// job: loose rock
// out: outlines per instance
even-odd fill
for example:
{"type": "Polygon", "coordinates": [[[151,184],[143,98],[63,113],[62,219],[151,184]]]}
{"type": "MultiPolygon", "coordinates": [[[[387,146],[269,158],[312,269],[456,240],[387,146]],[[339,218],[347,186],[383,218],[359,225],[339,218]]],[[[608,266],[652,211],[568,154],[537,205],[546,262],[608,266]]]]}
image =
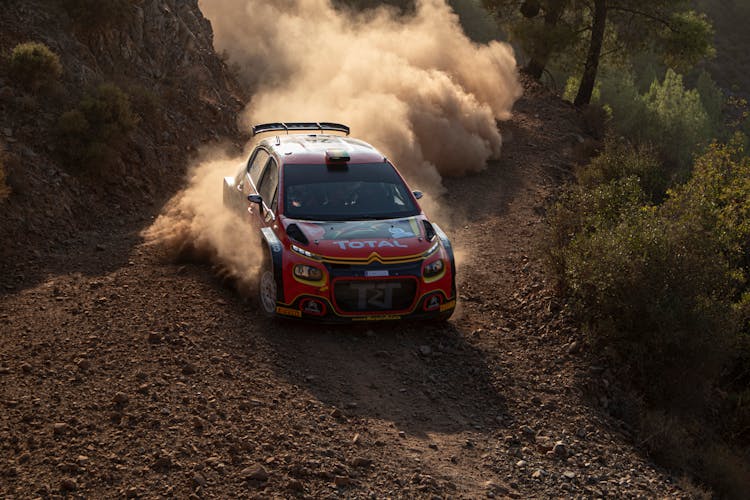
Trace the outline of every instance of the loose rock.
{"type": "Polygon", "coordinates": [[[54,424],[53,425],[53,433],[56,435],[62,435],[68,433],[71,429],[71,427],[66,423],[56,423],[54,424]]]}
{"type": "Polygon", "coordinates": [[[193,487],[200,487],[205,488],[205,487],[207,483],[205,478],[202,474],[198,473],[197,473],[193,475],[192,481],[193,487]]]}
{"type": "Polygon", "coordinates": [[[64,478],[60,483],[60,491],[65,492],[70,492],[78,490],[78,485],[76,481],[72,479],[68,478],[64,478]]]}
{"type": "Polygon", "coordinates": [[[366,468],[371,466],[372,464],[372,460],[365,458],[361,457],[357,457],[352,460],[351,463],[352,466],[358,468],[366,468]]]}
{"type": "Polygon", "coordinates": [[[123,392],[117,392],[114,397],[113,399],[115,403],[119,406],[123,407],[128,405],[127,404],[129,403],[129,399],[128,395],[123,392]]]}
{"type": "Polygon", "coordinates": [[[555,455],[556,456],[560,458],[566,458],[568,454],[568,452],[567,447],[563,441],[557,441],[554,445],[553,449],[552,450],[555,455]]]}
{"type": "Polygon", "coordinates": [[[259,465],[255,465],[244,469],[240,472],[241,476],[247,480],[261,481],[261,482],[269,480],[269,474],[263,466],[259,465]]]}
{"type": "Polygon", "coordinates": [[[338,487],[342,487],[347,486],[351,484],[351,480],[349,477],[345,476],[335,476],[334,480],[334,484],[338,487]]]}

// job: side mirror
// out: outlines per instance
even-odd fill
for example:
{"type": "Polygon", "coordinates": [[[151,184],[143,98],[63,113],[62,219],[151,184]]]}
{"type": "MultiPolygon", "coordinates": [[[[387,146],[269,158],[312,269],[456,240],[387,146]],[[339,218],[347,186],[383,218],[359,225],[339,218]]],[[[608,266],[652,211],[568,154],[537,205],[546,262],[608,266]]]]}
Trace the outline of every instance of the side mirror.
{"type": "Polygon", "coordinates": [[[248,201],[262,205],[263,199],[262,201],[262,196],[257,194],[251,194],[247,196],[248,201]]]}
{"type": "Polygon", "coordinates": [[[423,193],[420,191],[413,191],[413,193],[414,197],[418,200],[422,198],[423,197],[423,193]]]}

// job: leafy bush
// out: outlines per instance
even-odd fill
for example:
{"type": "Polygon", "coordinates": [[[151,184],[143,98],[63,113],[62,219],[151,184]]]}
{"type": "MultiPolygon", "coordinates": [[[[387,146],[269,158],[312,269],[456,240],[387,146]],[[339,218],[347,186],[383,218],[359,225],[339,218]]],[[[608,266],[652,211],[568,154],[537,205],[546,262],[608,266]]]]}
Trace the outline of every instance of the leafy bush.
{"type": "Polygon", "coordinates": [[[118,87],[112,84],[102,84],[82,99],[76,108],[61,115],[58,122],[61,151],[68,162],[86,167],[98,163],[105,163],[115,157],[116,148],[136,125],[138,121],[131,108],[128,96],[118,87]]]}
{"type": "Polygon", "coordinates": [[[9,71],[12,78],[28,90],[37,91],[48,86],[59,79],[62,73],[62,66],[58,56],[48,47],[44,44],[39,42],[27,42],[15,46],[11,53],[9,63],[9,71]]]}
{"type": "Polygon", "coordinates": [[[713,130],[720,131],[723,127],[723,112],[727,101],[722,91],[707,72],[704,70],[699,75],[696,84],[696,89],[700,96],[702,105],[708,116],[713,130]]]}
{"type": "Polygon", "coordinates": [[[653,147],[649,146],[633,146],[624,139],[616,140],[610,137],[606,140],[603,152],[586,166],[579,168],[576,174],[578,183],[585,187],[593,187],[615,180],[634,176],[648,201],[660,201],[668,188],[668,176],[653,147]]]}
{"type": "Polygon", "coordinates": [[[611,124],[618,133],[635,139],[647,118],[646,106],[638,90],[632,70],[619,68],[606,68],[599,80],[599,93],[594,95],[595,99],[610,110],[612,117],[611,124]]]}
{"type": "Polygon", "coordinates": [[[653,205],[645,191],[650,174],[659,171],[652,154],[609,141],[602,156],[578,172],[578,183],[567,187],[550,214],[549,262],[582,321],[586,324],[597,351],[608,351],[641,394],[641,412],[638,422],[644,444],[667,465],[692,472],[728,496],[747,488],[747,460],[725,448],[719,435],[707,436],[705,415],[713,414],[711,427],[723,432],[724,442],[742,447],[750,445],[750,406],[747,387],[750,382],[750,160],[743,148],[743,140],[739,136],[726,145],[713,144],[696,162],[689,181],[668,191],[664,203],[653,205]],[[719,448],[707,446],[706,442],[719,442],[719,448]]]}
{"type": "Polygon", "coordinates": [[[647,190],[659,192],[664,183],[652,154],[610,142],[604,154],[578,173],[579,184],[568,189],[552,212],[551,262],[567,291],[578,305],[582,318],[593,326],[600,342],[617,344],[634,363],[635,372],[644,380],[653,379],[652,388],[661,393],[659,386],[671,387],[671,381],[660,375],[672,369],[682,377],[697,373],[705,380],[714,380],[728,350],[726,345],[739,339],[742,322],[739,316],[745,295],[750,291],[747,284],[750,267],[750,162],[736,141],[728,146],[713,146],[697,161],[691,181],[669,193],[669,199],[661,206],[649,205],[647,190]]]}
{"type": "Polygon", "coordinates": [[[560,199],[550,212],[549,220],[551,231],[548,240],[548,251],[549,261],[560,281],[570,292],[580,287],[569,279],[572,253],[571,247],[575,240],[587,238],[599,231],[616,225],[630,217],[638,216],[645,200],[644,194],[639,185],[639,180],[635,177],[628,177],[593,186],[572,185],[562,194],[560,199]]]}
{"type": "Polygon", "coordinates": [[[681,76],[669,68],[662,81],[654,80],[645,95],[640,94],[631,69],[614,67],[605,69],[598,81],[594,100],[608,109],[611,116],[609,124],[614,131],[640,144],[652,145],[667,164],[675,180],[684,181],[687,177],[693,157],[714,139],[723,135],[721,120],[723,105],[723,95],[707,75],[698,79],[698,89],[686,89],[681,76]]]}
{"type": "Polygon", "coordinates": [[[635,131],[634,135],[639,136],[646,141],[659,144],[665,158],[684,172],[688,169],[695,153],[706,146],[713,136],[709,117],[703,107],[700,96],[696,90],[686,90],[683,84],[682,76],[669,69],[661,83],[655,81],[644,98],[648,119],[643,125],[642,132],[635,131]]]}
{"type": "Polygon", "coordinates": [[[155,121],[160,115],[160,111],[163,106],[162,100],[158,94],[152,90],[140,84],[130,84],[125,87],[133,110],[145,121],[155,121]]]}

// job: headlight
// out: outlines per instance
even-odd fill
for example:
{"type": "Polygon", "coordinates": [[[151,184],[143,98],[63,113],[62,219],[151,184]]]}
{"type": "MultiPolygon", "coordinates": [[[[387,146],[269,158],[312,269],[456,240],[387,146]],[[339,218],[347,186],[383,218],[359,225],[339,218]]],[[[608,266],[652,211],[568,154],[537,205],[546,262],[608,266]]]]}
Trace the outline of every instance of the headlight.
{"type": "Polygon", "coordinates": [[[437,275],[444,270],[444,265],[443,260],[439,259],[426,265],[424,269],[424,277],[432,277],[437,275]]]}
{"type": "Polygon", "coordinates": [[[299,254],[315,260],[320,260],[320,256],[317,255],[293,244],[292,243],[291,248],[294,252],[295,252],[299,254]]]}
{"type": "Polygon", "coordinates": [[[439,248],[439,242],[435,242],[427,251],[423,253],[423,257],[426,258],[434,254],[439,248]]]}
{"type": "Polygon", "coordinates": [[[294,268],[294,275],[299,278],[304,280],[311,281],[320,281],[323,277],[322,271],[318,268],[312,266],[301,264],[297,264],[294,268]]]}

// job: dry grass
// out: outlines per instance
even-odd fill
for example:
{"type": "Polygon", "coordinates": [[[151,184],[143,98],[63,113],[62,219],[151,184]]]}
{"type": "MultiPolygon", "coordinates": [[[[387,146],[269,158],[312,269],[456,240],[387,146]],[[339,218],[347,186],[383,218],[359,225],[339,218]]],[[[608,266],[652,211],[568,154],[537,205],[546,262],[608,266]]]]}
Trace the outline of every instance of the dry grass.
{"type": "Polygon", "coordinates": [[[58,55],[42,42],[28,42],[14,46],[9,59],[9,71],[12,78],[28,90],[35,92],[53,85],[61,76],[63,69],[58,55]]]}

